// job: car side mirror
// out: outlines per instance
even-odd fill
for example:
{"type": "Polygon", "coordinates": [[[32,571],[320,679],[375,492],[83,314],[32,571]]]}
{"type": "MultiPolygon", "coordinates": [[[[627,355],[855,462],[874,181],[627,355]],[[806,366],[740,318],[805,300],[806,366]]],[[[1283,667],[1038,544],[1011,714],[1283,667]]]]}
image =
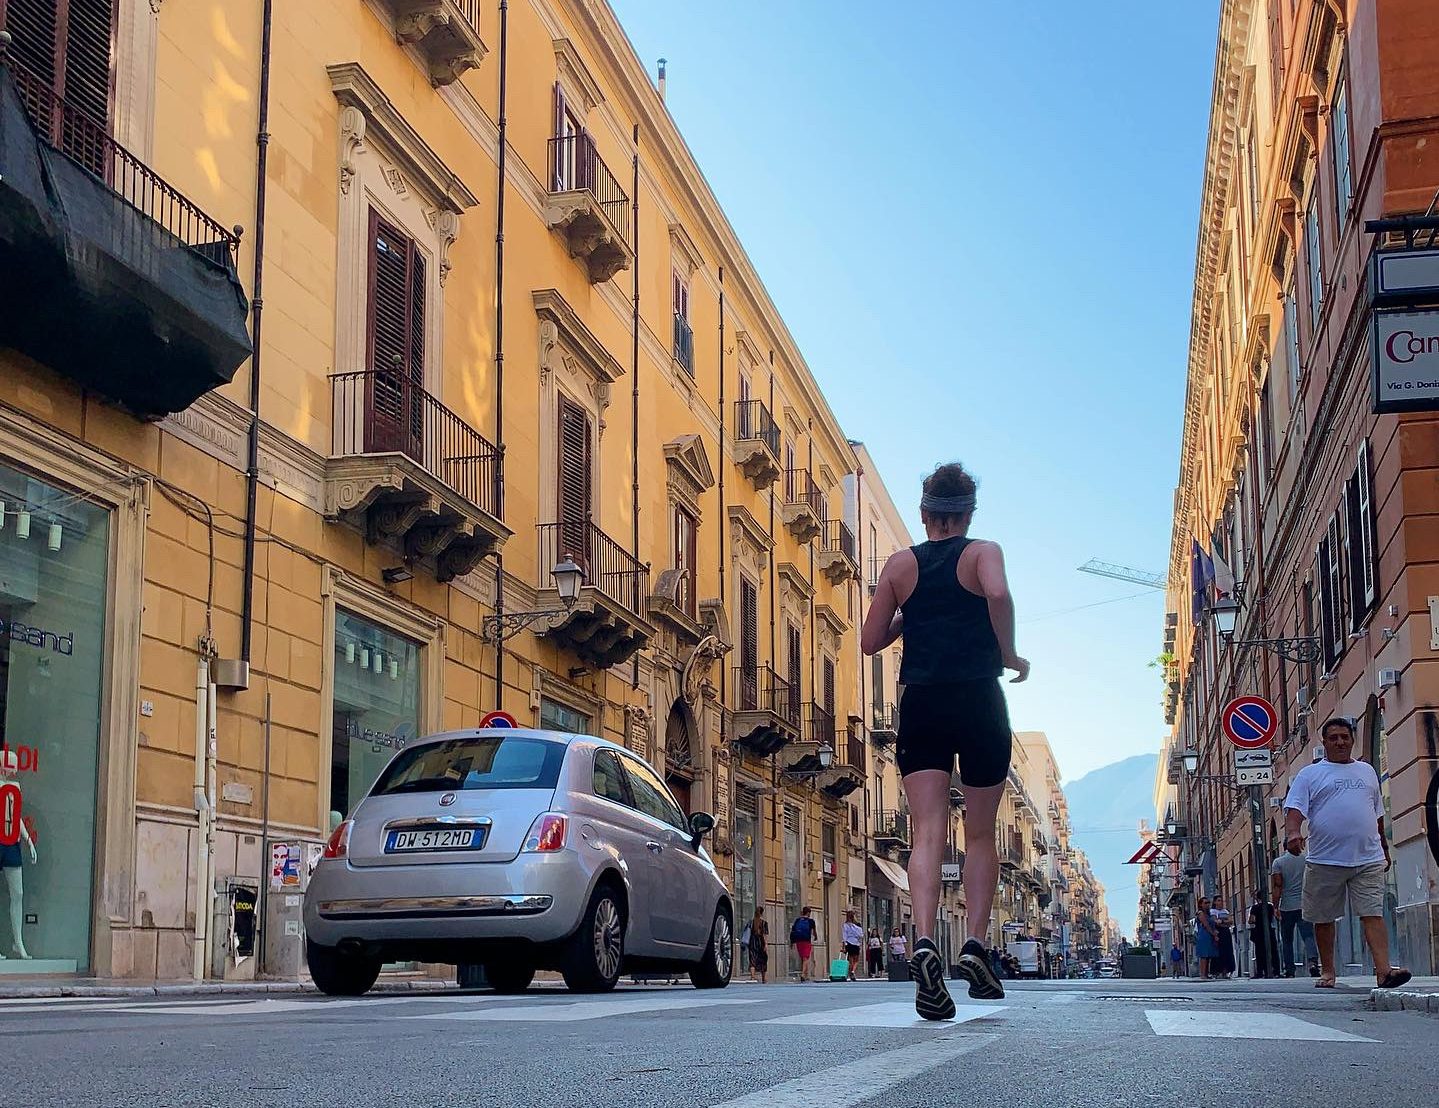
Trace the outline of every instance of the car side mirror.
{"type": "Polygon", "coordinates": [[[703,837],[713,831],[716,825],[714,817],[708,813],[696,812],[690,816],[689,825],[692,837],[692,846],[697,850],[703,837]]]}

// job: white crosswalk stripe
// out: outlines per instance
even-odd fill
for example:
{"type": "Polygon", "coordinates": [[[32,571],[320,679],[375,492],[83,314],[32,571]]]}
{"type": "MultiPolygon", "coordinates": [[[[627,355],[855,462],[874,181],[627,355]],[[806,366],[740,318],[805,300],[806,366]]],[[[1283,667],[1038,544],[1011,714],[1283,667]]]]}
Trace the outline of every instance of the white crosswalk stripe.
{"type": "Polygon", "coordinates": [[[865,1005],[848,1008],[815,1011],[753,1022],[777,1025],[899,1028],[922,1027],[934,1029],[994,1016],[1006,1010],[1006,1005],[959,1005],[953,1021],[926,1021],[917,1016],[913,1001],[903,1001],[865,1005]]]}
{"type": "Polygon", "coordinates": [[[1319,1041],[1372,1043],[1378,1041],[1283,1014],[1266,1012],[1220,1012],[1209,1010],[1146,1010],[1145,1014],[1156,1035],[1162,1036],[1255,1039],[1274,1041],[1319,1041]]]}
{"type": "Polygon", "coordinates": [[[590,1000],[571,1003],[555,1003],[463,1009],[404,1017],[410,1019],[494,1022],[572,1022],[667,1010],[689,1010],[701,1008],[761,1003],[759,998],[727,997],[704,997],[656,994],[651,996],[590,1000]]]}
{"type": "Polygon", "coordinates": [[[998,1037],[990,1035],[968,1035],[960,1037],[940,1037],[890,1051],[874,1054],[854,1062],[828,1068],[711,1106],[715,1108],[847,1108],[871,1100],[879,1100],[889,1090],[959,1056],[991,1044],[998,1037]]]}

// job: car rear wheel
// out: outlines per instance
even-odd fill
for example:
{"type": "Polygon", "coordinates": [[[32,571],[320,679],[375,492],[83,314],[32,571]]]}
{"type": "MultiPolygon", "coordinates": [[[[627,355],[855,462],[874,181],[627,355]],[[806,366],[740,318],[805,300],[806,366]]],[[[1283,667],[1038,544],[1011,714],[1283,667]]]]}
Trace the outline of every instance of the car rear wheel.
{"type": "Polygon", "coordinates": [[[342,951],[337,948],[323,946],[307,939],[306,949],[308,966],[313,980],[322,993],[333,996],[359,996],[364,994],[374,985],[381,968],[380,958],[342,951]]]}
{"type": "Polygon", "coordinates": [[[535,967],[521,962],[487,963],[485,967],[485,978],[497,994],[517,994],[525,992],[529,987],[535,975],[535,967]]]}
{"type": "Polygon", "coordinates": [[[690,973],[691,982],[696,988],[705,989],[724,988],[730,983],[733,964],[732,930],[728,913],[723,906],[716,911],[709,942],[702,961],[690,973]]]}
{"type": "Polygon", "coordinates": [[[579,927],[567,944],[561,969],[566,986],[573,992],[604,992],[612,990],[618,982],[623,962],[624,946],[624,912],[619,896],[612,886],[602,884],[593,895],[579,927]]]}

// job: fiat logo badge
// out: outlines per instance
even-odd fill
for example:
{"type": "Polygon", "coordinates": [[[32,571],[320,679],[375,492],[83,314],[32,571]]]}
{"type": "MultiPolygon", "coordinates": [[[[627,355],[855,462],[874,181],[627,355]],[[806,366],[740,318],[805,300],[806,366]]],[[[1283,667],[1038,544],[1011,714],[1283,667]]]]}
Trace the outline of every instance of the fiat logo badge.
{"type": "Polygon", "coordinates": [[[456,801],[456,795],[452,792],[441,795],[439,799],[440,806],[450,806],[456,801]]]}

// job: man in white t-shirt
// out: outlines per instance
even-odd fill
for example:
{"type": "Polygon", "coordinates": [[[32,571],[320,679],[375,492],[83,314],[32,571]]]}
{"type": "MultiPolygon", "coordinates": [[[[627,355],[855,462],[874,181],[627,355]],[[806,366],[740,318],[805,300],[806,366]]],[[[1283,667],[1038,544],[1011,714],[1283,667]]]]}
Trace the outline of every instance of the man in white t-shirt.
{"type": "Polygon", "coordinates": [[[1350,720],[1338,716],[1325,723],[1322,733],[1325,758],[1301,769],[1294,778],[1285,801],[1286,847],[1303,842],[1302,821],[1309,821],[1308,851],[1302,892],[1302,917],[1314,925],[1322,970],[1315,987],[1335,987],[1335,921],[1344,915],[1346,896],[1353,911],[1361,918],[1365,938],[1373,957],[1379,988],[1396,988],[1411,979],[1408,970],[1390,965],[1387,933],[1383,917],[1385,878],[1390,862],[1379,783],[1372,766],[1352,759],[1355,737],[1350,720]]]}

